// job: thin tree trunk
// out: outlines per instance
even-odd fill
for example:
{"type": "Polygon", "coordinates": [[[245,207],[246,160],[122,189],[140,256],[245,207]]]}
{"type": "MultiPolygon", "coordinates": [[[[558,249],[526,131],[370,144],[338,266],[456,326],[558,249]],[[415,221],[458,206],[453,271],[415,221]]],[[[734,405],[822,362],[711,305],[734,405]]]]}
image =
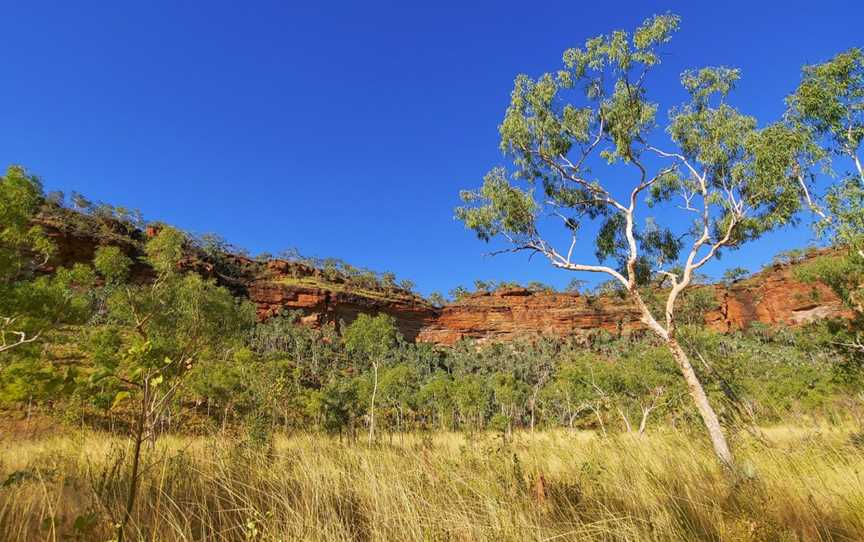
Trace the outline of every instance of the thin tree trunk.
{"type": "Polygon", "coordinates": [[[629,420],[623,411],[619,406],[617,410],[625,425],[626,430],[628,433],[632,433],[632,427],[629,420]]]}
{"type": "Polygon", "coordinates": [[[403,419],[403,415],[402,408],[401,404],[398,408],[398,430],[400,437],[400,445],[404,446],[404,438],[403,419]]]}
{"type": "Polygon", "coordinates": [[[135,434],[135,441],[132,461],[132,467],[129,490],[127,496],[127,501],[123,517],[117,532],[117,542],[123,542],[124,538],[124,533],[131,516],[137,494],[140,458],[142,444],[144,437],[145,419],[148,407],[146,390],[142,403],[135,434]]]}
{"type": "Polygon", "coordinates": [[[687,384],[688,390],[697,407],[709,434],[710,439],[716,455],[725,466],[731,468],[734,463],[733,458],[720,424],[719,419],[709,402],[704,390],[692,366],[686,353],[674,338],[668,338],[666,342],[687,384]]]}
{"type": "MultiPolygon", "coordinates": [[[[674,289],[667,303],[667,320],[669,329],[664,329],[654,318],[650,310],[636,291],[631,291],[631,296],[639,308],[642,314],[642,321],[665,342],[678,366],[687,385],[688,391],[698,410],[709,435],[715,454],[725,467],[730,468],[734,467],[734,460],[723,432],[718,417],[710,404],[703,388],[692,366],[686,353],[677,341],[674,334],[674,311],[675,291],[674,289]]],[[[678,291],[683,290],[687,283],[682,283],[676,286],[678,291]]]]}
{"type": "Polygon", "coordinates": [[[227,421],[229,412],[232,406],[231,401],[227,401],[225,406],[223,410],[221,433],[224,434],[227,428],[227,421]]]}
{"type": "Polygon", "coordinates": [[[592,408],[599,423],[603,436],[606,436],[607,434],[603,420],[600,411],[598,410],[600,409],[595,406],[596,407],[592,407],[592,408]]]}
{"type": "Polygon", "coordinates": [[[646,431],[648,419],[650,414],[653,409],[651,408],[646,408],[642,407],[642,416],[639,427],[638,431],[640,436],[644,435],[645,431],[646,431]]]}
{"type": "Polygon", "coordinates": [[[378,381],[378,366],[377,362],[373,362],[373,389],[370,404],[370,414],[369,437],[369,445],[373,443],[374,436],[375,416],[375,399],[377,391],[378,381]]]}

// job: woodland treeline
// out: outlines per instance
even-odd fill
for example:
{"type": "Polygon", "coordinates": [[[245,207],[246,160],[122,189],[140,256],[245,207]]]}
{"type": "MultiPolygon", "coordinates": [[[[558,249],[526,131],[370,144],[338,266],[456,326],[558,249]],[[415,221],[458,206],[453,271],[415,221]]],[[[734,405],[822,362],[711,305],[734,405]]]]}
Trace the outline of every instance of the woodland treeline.
{"type": "MultiPolygon", "coordinates": [[[[196,242],[187,234],[163,225],[143,246],[143,255],[137,263],[117,245],[116,231],[99,233],[105,242],[91,262],[45,274],[41,269],[57,248],[34,218],[58,201],[45,197],[37,178],[14,166],[2,177],[4,236],[2,287],[4,310],[0,398],[5,409],[63,418],[68,422],[154,438],[161,433],[240,432],[264,440],[274,431],[314,430],[350,438],[374,438],[419,430],[502,431],[556,427],[642,433],[661,423],[686,426],[696,421],[686,399],[686,390],[664,346],[646,333],[614,334],[602,331],[565,339],[530,337],[504,344],[477,344],[465,341],[451,348],[406,342],[390,317],[363,315],[337,335],[334,327],[315,329],[298,323],[298,314],[287,313],[259,323],[252,304],[179,264],[196,242]],[[135,264],[153,270],[146,280],[132,273],[135,264]]],[[[758,327],[725,336],[704,328],[702,315],[712,305],[696,289],[680,300],[681,342],[699,362],[696,367],[724,419],[753,423],[774,421],[793,414],[844,416],[858,413],[862,355],[854,337],[860,322],[821,322],[797,329],[758,327]]],[[[862,272],[855,253],[818,258],[798,271],[801,278],[827,281],[855,309],[853,282],[862,272]]],[[[644,286],[644,298],[651,300],[656,283],[644,286]]],[[[78,215],[93,228],[93,217],[78,215]]]]}

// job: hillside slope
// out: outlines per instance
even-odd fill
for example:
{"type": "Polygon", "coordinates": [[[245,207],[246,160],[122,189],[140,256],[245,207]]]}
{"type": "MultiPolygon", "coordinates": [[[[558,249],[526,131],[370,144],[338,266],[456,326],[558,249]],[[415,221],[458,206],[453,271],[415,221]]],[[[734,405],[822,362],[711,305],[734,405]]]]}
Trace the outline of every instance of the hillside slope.
{"type": "MultiPolygon", "coordinates": [[[[230,253],[206,254],[191,246],[184,267],[212,278],[239,296],[247,297],[256,304],[259,317],[265,319],[285,311],[300,311],[302,322],[315,326],[348,324],[361,313],[375,314],[384,313],[393,316],[401,333],[407,340],[449,345],[466,338],[481,340],[508,340],[518,336],[537,334],[561,336],[586,333],[600,329],[612,332],[627,332],[641,327],[638,312],[632,304],[614,295],[590,296],[573,293],[537,292],[522,288],[507,288],[488,293],[477,293],[439,309],[421,297],[403,288],[358,283],[351,277],[339,272],[328,272],[299,262],[280,259],[261,261],[230,253]]],[[[699,286],[710,291],[715,305],[707,309],[705,319],[709,327],[723,332],[745,328],[754,323],[796,325],[820,318],[847,317],[851,315],[832,291],[823,284],[806,284],[794,278],[794,264],[775,264],[747,279],[728,285],[699,286]]],[[[119,246],[132,257],[141,258],[144,239],[156,232],[151,227],[143,231],[110,221],[96,221],[67,210],[43,215],[40,221],[58,245],[58,251],[48,267],[90,262],[98,246],[108,244],[119,246]]],[[[138,260],[133,272],[141,280],[148,280],[150,269],[138,260]]],[[[830,257],[828,251],[814,251],[808,258],[830,257]]]]}

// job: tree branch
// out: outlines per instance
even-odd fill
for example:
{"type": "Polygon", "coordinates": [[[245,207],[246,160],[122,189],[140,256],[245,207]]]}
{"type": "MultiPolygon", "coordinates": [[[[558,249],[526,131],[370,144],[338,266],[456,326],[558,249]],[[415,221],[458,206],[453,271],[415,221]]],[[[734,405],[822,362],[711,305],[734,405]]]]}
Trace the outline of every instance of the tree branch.
{"type": "Polygon", "coordinates": [[[0,317],[2,321],[2,329],[0,329],[0,353],[27,344],[32,343],[39,339],[42,333],[41,330],[31,337],[27,337],[27,333],[23,331],[7,331],[7,328],[11,327],[17,319],[17,315],[10,317],[0,317]],[[7,335],[13,335],[19,338],[10,344],[7,339],[7,335]]]}

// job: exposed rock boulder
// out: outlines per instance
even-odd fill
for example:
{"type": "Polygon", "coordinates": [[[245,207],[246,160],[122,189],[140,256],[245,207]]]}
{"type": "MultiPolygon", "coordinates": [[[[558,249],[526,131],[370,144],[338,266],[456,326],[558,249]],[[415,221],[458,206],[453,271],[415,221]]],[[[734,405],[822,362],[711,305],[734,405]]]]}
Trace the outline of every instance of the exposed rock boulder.
{"type": "MultiPolygon", "coordinates": [[[[724,332],[746,328],[756,322],[772,325],[800,325],[822,318],[851,318],[853,314],[827,285],[819,283],[804,283],[796,278],[794,271],[797,264],[775,264],[745,280],[736,282],[728,288],[720,285],[714,286],[718,303],[717,308],[706,314],[706,323],[714,329],[724,332]]],[[[817,257],[831,257],[825,250],[809,256],[808,260],[817,257]]]]}

